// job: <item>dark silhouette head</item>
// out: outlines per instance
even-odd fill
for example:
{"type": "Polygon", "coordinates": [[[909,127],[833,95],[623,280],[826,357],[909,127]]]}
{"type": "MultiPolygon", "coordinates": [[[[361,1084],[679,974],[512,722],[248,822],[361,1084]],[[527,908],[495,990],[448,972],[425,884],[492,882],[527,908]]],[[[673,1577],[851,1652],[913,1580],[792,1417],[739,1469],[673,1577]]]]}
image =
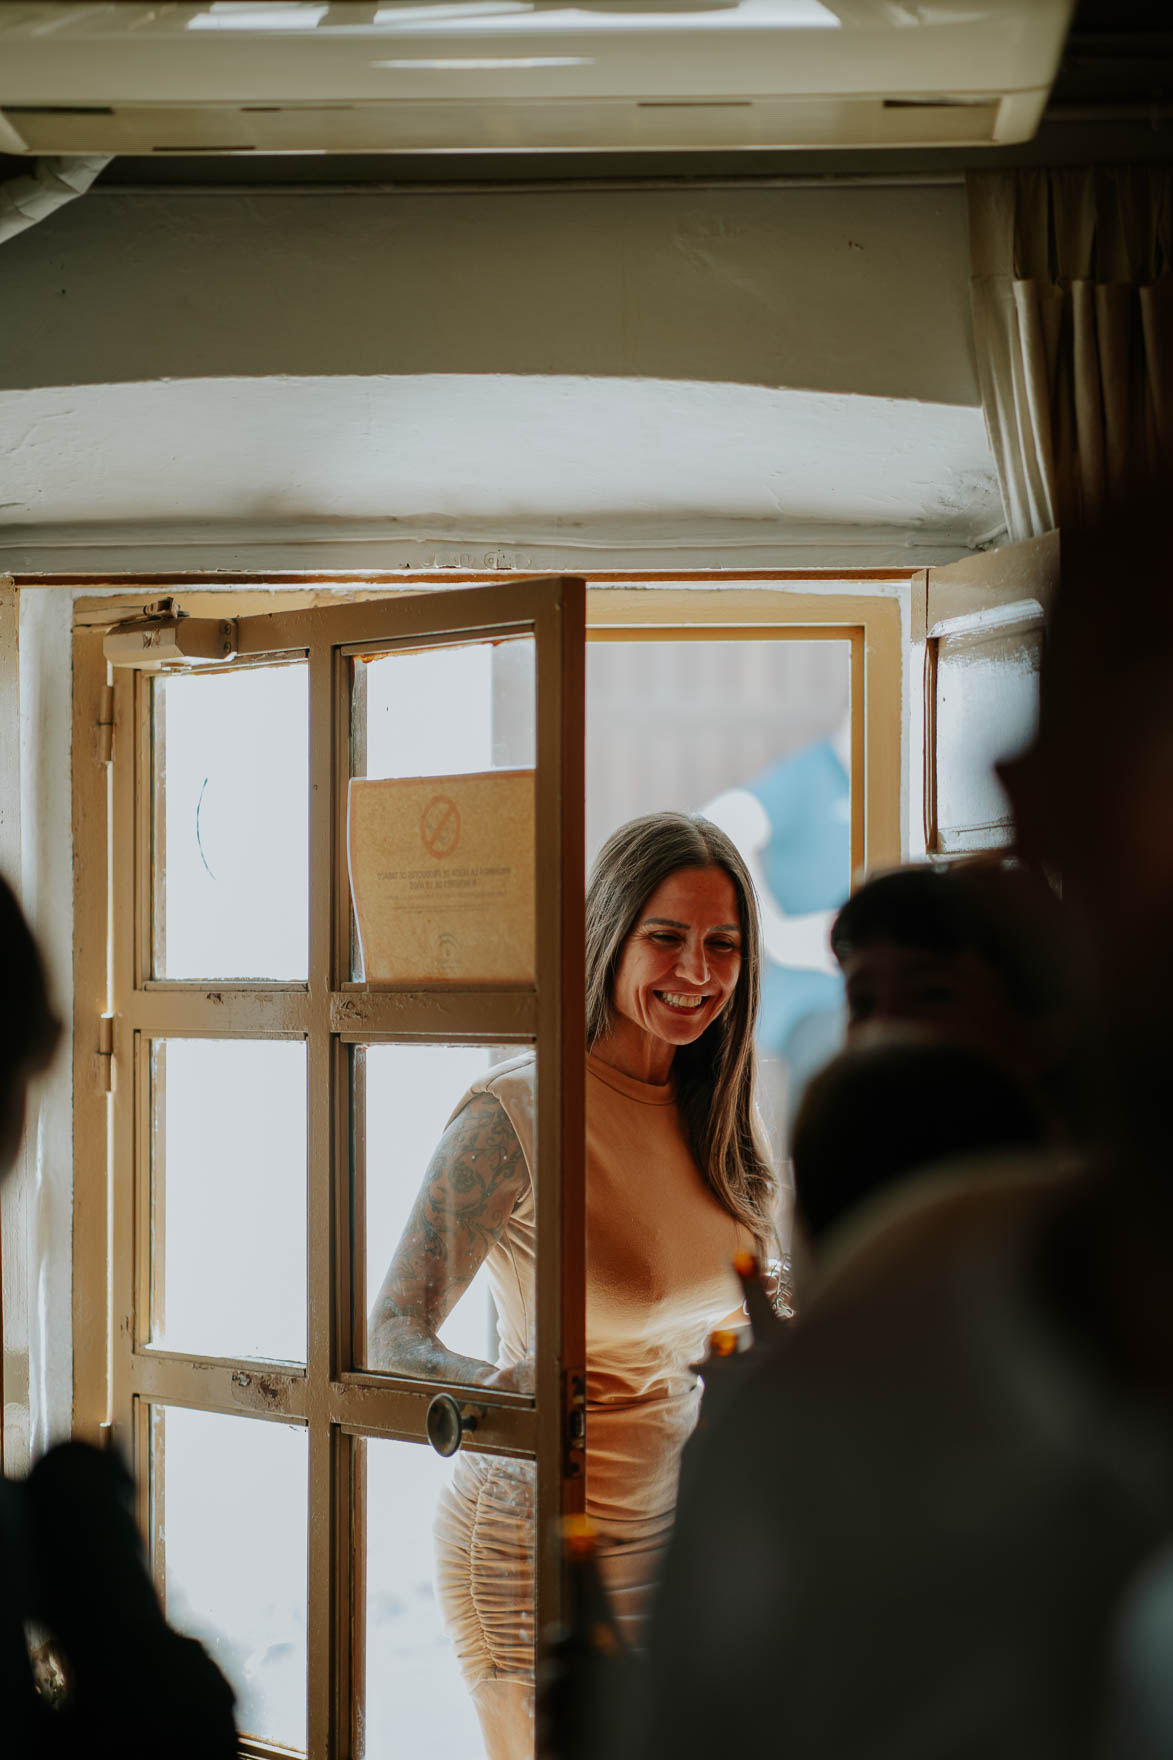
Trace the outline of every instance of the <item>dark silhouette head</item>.
{"type": "Polygon", "coordinates": [[[1048,887],[1031,873],[995,861],[937,869],[920,864],[880,874],[863,884],[839,913],[832,928],[831,946],[845,976],[849,1040],[859,1029],[876,1024],[908,1024],[931,1036],[979,1049],[1031,1081],[1050,1058],[1050,1024],[1071,1005],[1058,902],[1048,887]]]}
{"type": "Polygon", "coordinates": [[[834,1059],[808,1086],[792,1129],[792,1149],[796,1213],[809,1240],[816,1243],[856,1205],[919,1169],[979,1152],[1037,1147],[1044,1136],[1038,1113],[1013,1077],[991,1059],[971,1048],[925,1038],[877,1033],[862,1038],[834,1059]]]}

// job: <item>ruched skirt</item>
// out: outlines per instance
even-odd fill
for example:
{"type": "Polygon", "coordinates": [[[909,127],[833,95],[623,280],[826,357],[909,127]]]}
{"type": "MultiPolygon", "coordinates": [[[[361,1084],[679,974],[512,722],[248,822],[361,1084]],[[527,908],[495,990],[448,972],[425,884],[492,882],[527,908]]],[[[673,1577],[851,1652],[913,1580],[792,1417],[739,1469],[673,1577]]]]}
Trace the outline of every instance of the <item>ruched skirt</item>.
{"type": "MultiPolygon", "coordinates": [[[[438,1597],[463,1675],[478,1710],[490,1760],[529,1760],[533,1747],[535,1478],[532,1463],[462,1453],[438,1505],[435,1528],[438,1597]]],[[[620,1630],[633,1648],[639,1645],[658,1567],[670,1531],[670,1517],[649,1534],[628,1537],[602,1531],[599,1544],[600,1568],[620,1630]]]]}

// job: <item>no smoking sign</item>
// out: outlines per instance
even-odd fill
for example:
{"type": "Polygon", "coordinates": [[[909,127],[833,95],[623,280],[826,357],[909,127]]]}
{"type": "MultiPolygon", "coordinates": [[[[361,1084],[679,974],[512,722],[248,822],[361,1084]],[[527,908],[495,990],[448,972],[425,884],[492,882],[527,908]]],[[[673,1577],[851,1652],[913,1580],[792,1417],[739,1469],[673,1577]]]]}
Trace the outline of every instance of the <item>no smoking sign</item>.
{"type": "Polygon", "coordinates": [[[455,803],[449,796],[437,795],[430,800],[422,813],[420,821],[420,833],[425,850],[436,859],[452,855],[460,841],[461,826],[460,814],[455,803]]]}

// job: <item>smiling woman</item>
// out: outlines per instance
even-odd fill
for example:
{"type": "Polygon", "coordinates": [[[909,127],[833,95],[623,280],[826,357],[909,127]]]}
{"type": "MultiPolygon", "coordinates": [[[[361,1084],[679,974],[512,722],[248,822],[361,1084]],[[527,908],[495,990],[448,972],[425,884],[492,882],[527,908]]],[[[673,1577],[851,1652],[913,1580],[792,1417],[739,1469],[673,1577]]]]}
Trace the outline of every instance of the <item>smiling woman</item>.
{"type": "MultiPolygon", "coordinates": [[[[622,1628],[637,1642],[657,1564],[673,1518],[680,1451],[695,1422],[697,1389],[689,1368],[714,1326],[740,1322],[740,1293],[731,1267],[734,1254],[770,1240],[774,1181],[756,1134],[753,1031],[760,988],[757,910],[749,877],[735,848],[718,828],[697,816],[658,812],[615,831],[599,855],[587,897],[587,1508],[600,1533],[600,1562],[622,1628]]],[[[474,1082],[443,1134],[375,1305],[370,1334],[372,1366],[524,1390],[532,1386],[534,1343],[535,1060],[524,1053],[474,1082]],[[438,1329],[483,1262],[499,1314],[498,1361],[479,1363],[445,1349],[438,1329]]],[[[525,1464],[462,1452],[440,1504],[436,1526],[438,1591],[492,1760],[511,1760],[532,1750],[533,1487],[525,1464]]]]}
{"type": "Polygon", "coordinates": [[[739,851],[718,827],[698,815],[657,812],[623,825],[604,844],[595,866],[587,901],[587,1036],[592,1058],[637,1078],[642,1068],[660,1069],[645,1079],[671,1082],[694,1162],[720,1203],[761,1243],[768,1238],[773,1179],[760,1138],[753,1096],[755,1069],[753,1034],[761,992],[760,928],[753,884],[739,851]],[[700,1021],[683,1011],[698,1006],[704,1010],[700,1021]],[[680,997],[709,998],[696,1005],[680,997]]]}
{"type": "Polygon", "coordinates": [[[692,1044],[720,1013],[736,987],[741,967],[741,931],[737,896],[730,876],[721,868],[688,867],[675,871],[654,890],[625,942],[615,974],[613,990],[613,1020],[608,1034],[594,1042],[594,1053],[604,1061],[648,1081],[667,1082],[676,1046],[692,1044]]]}

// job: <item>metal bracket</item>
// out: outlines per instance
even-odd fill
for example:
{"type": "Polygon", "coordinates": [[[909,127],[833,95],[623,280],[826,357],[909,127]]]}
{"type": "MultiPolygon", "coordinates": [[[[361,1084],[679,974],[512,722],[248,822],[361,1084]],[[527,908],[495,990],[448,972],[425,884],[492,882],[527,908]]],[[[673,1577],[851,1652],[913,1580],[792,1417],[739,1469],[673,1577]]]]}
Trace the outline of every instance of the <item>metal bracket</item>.
{"type": "Polygon", "coordinates": [[[114,1042],[114,1017],[110,1014],[102,1014],[98,1021],[98,1056],[103,1065],[104,1079],[104,1092],[112,1093],[115,1085],[114,1042]]]}
{"type": "Polygon", "coordinates": [[[104,656],[111,665],[151,670],[227,661],[236,654],[237,620],[194,618],[184,613],[175,600],[167,598],[149,606],[145,615],[132,618],[111,627],[104,638],[104,656]]]}
{"type": "Polygon", "coordinates": [[[113,751],[115,718],[114,699],[114,687],[106,684],[103,688],[103,694],[97,722],[99,737],[99,762],[108,763],[112,761],[113,751]]]}

